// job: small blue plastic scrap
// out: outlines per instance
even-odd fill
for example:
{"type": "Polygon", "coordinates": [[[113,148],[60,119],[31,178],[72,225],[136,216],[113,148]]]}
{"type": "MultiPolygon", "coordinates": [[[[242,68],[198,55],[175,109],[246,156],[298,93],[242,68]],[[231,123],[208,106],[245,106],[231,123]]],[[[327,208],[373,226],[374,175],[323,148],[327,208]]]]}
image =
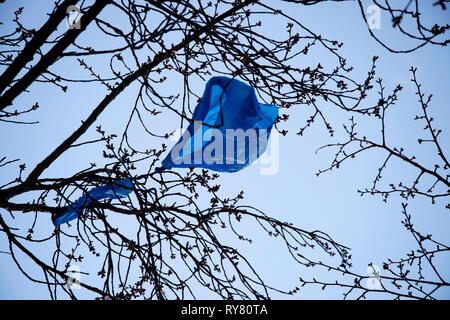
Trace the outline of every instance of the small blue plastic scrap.
{"type": "Polygon", "coordinates": [[[110,184],[106,184],[88,191],[88,193],[82,196],[74,203],[70,205],[65,207],[65,210],[61,213],[52,215],[52,221],[55,226],[57,226],[75,219],[81,214],[83,213],[85,207],[92,202],[107,199],[124,198],[133,191],[133,184],[130,179],[125,179],[116,181],[110,184]]]}

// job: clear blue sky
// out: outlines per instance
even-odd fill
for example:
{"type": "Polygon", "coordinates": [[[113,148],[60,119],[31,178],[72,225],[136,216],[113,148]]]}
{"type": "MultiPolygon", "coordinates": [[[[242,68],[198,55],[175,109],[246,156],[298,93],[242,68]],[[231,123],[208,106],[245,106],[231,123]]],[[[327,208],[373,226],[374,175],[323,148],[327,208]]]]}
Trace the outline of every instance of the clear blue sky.
{"type": "MultiPolygon", "coordinates": [[[[306,230],[319,229],[326,232],[339,242],[352,248],[354,272],[365,274],[369,261],[380,266],[388,258],[400,258],[416,245],[401,224],[401,202],[396,196],[386,204],[376,197],[360,197],[355,190],[370,186],[384,155],[378,152],[366,154],[342,166],[340,170],[316,177],[315,173],[329,164],[334,154],[330,151],[314,152],[322,145],[342,139],[344,132],[338,122],[349,117],[329,107],[327,111],[335,126],[336,136],[330,140],[325,129],[317,124],[300,137],[295,134],[310,114],[311,110],[300,108],[293,111],[289,122],[281,127],[289,130],[287,137],[280,137],[279,172],[274,175],[261,175],[259,166],[251,166],[236,174],[220,174],[221,195],[235,195],[241,190],[245,191],[244,203],[253,205],[270,215],[283,221],[289,221],[306,230]]],[[[418,149],[417,133],[422,134],[422,125],[412,119],[419,109],[408,69],[413,65],[418,67],[418,76],[423,85],[423,90],[434,95],[431,112],[437,120],[435,125],[443,129],[440,139],[444,150],[449,150],[448,120],[450,115],[449,67],[450,49],[428,46],[408,55],[391,54],[369,37],[367,29],[360,15],[357,3],[349,1],[307,7],[279,2],[280,6],[315,32],[345,42],[341,53],[355,69],[353,76],[363,80],[370,67],[372,55],[380,56],[377,70],[388,90],[400,83],[405,89],[399,95],[400,101],[391,112],[387,125],[392,144],[406,146],[409,153],[418,152],[419,160],[433,164],[434,155],[426,148],[418,149]]],[[[31,126],[12,125],[4,123],[0,125],[1,156],[20,158],[31,168],[70,134],[89,113],[104,93],[94,86],[71,86],[66,94],[46,84],[32,84],[31,93],[16,100],[18,105],[28,105],[38,100],[41,108],[35,115],[23,119],[39,120],[39,124],[31,126]]],[[[289,256],[281,242],[259,236],[256,226],[247,223],[242,233],[254,236],[255,243],[251,246],[240,244],[241,253],[247,256],[261,275],[271,285],[288,290],[298,283],[298,276],[330,279],[336,275],[300,267],[289,256]]],[[[410,202],[409,208],[418,229],[431,234],[440,242],[449,243],[450,216],[443,200],[432,207],[429,200],[418,198],[410,202]]],[[[0,299],[17,299],[22,298],[45,299],[49,296],[46,288],[32,283],[20,274],[9,255],[0,254],[0,299]]],[[[80,150],[73,149],[67,152],[46,172],[45,176],[68,176],[101,158],[101,150],[94,145],[80,150]]],[[[120,95],[97,121],[106,130],[120,133],[126,125],[126,116],[134,102],[136,87],[132,86],[120,95]]],[[[38,28],[46,18],[45,14],[53,6],[53,1],[31,1],[25,5],[23,19],[31,26],[38,28]]],[[[332,290],[321,291],[319,287],[306,287],[292,298],[275,294],[274,298],[314,299],[319,298],[340,298],[340,291],[332,290]]],[[[411,44],[392,30],[390,18],[382,14],[380,34],[390,43],[399,46],[411,44]]],[[[416,172],[396,162],[389,170],[389,182],[408,181],[414,178],[416,172]]],[[[23,2],[9,1],[0,5],[1,32],[6,29],[13,12],[23,2]]],[[[70,65],[57,64],[54,69],[63,74],[78,77],[89,77],[88,73],[76,64],[70,65]]],[[[334,65],[329,56],[313,51],[308,56],[299,58],[298,64],[313,64],[318,60],[324,65],[334,65]]],[[[156,130],[171,132],[180,122],[170,118],[151,124],[156,130]]],[[[136,138],[141,146],[155,147],[163,142],[136,132],[136,138]]],[[[33,215],[16,213],[15,225],[25,229],[33,222],[33,215]]],[[[0,171],[0,185],[18,173],[14,165],[0,171]]],[[[436,20],[448,22],[448,12],[442,13],[427,7],[425,13],[436,20]]],[[[82,39],[84,44],[94,43],[97,48],[108,47],[104,40],[90,35],[82,39]]],[[[273,34],[286,27],[273,17],[265,22],[273,34]]],[[[40,220],[42,234],[48,233],[52,227],[49,215],[40,220]]],[[[174,78],[166,90],[182,92],[182,83],[174,78]]],[[[379,129],[377,121],[364,123],[364,130],[371,134],[379,129]]],[[[197,80],[190,85],[199,95],[202,91],[205,83],[197,80]]],[[[0,233],[0,251],[8,251],[6,237],[0,233]]],[[[449,271],[450,260],[448,256],[438,262],[449,271]]],[[[80,142],[95,136],[93,127],[80,142]]],[[[441,291],[438,296],[442,298],[450,298],[450,291],[441,291]]],[[[50,251],[36,246],[36,250],[46,257],[50,251]]],[[[84,272],[91,266],[83,264],[84,272]]],[[[444,275],[450,280],[450,271],[444,275]]]]}

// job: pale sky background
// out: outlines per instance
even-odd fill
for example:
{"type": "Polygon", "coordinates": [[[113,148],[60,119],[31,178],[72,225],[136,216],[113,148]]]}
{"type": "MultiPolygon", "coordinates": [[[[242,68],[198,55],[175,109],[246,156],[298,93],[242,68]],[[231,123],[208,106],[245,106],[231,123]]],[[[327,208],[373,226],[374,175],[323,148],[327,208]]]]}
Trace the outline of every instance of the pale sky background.
{"type": "MultiPolygon", "coordinates": [[[[378,197],[360,197],[356,190],[370,186],[385,155],[378,151],[366,153],[343,165],[341,169],[316,177],[315,173],[329,164],[333,156],[332,150],[315,153],[316,149],[327,143],[342,141],[343,131],[338,121],[349,118],[329,106],[326,111],[336,130],[336,136],[330,139],[322,125],[316,124],[300,138],[295,134],[312,112],[304,108],[290,109],[291,120],[279,128],[290,130],[286,137],[280,137],[278,174],[261,176],[258,164],[234,174],[220,174],[221,196],[234,195],[241,190],[245,191],[244,204],[253,205],[270,215],[283,221],[289,221],[306,230],[323,230],[335,240],[352,248],[353,271],[364,274],[370,262],[380,266],[388,258],[400,258],[416,246],[411,236],[401,224],[401,202],[396,195],[386,204],[378,197]]],[[[341,53],[355,69],[353,76],[364,80],[370,67],[372,56],[379,55],[377,77],[382,77],[388,92],[400,84],[405,88],[399,95],[399,102],[390,112],[387,123],[391,145],[405,146],[408,154],[414,153],[422,162],[434,164],[435,154],[431,147],[418,147],[417,138],[424,136],[423,124],[411,119],[420,112],[408,70],[413,65],[418,67],[418,78],[423,84],[423,91],[434,96],[430,111],[435,119],[435,126],[444,130],[439,139],[443,149],[449,151],[449,73],[450,49],[428,46],[406,55],[391,54],[370,38],[356,2],[322,4],[309,7],[272,1],[318,34],[344,42],[341,53]]],[[[99,91],[98,87],[70,86],[67,94],[47,84],[36,83],[30,88],[32,93],[23,95],[16,100],[17,105],[27,105],[38,101],[41,108],[35,115],[25,116],[23,120],[38,120],[39,124],[31,126],[0,124],[0,156],[19,159],[27,164],[28,171],[72,132],[89,113],[106,91],[99,91]]],[[[241,232],[254,238],[254,245],[240,244],[240,250],[253,264],[268,284],[287,290],[299,284],[298,277],[334,280],[336,275],[303,268],[295,263],[280,242],[270,238],[257,236],[262,232],[250,223],[241,232]]],[[[448,229],[450,222],[449,210],[444,208],[448,201],[438,200],[436,205],[431,205],[429,199],[417,198],[409,202],[409,210],[419,231],[432,234],[436,240],[448,244],[450,240],[448,229]]],[[[0,253],[0,299],[48,299],[47,287],[33,284],[20,273],[9,255],[0,253]]],[[[80,141],[95,137],[95,126],[99,124],[108,132],[122,132],[128,118],[121,116],[132,109],[137,86],[131,86],[116,99],[80,141]]],[[[46,19],[46,14],[53,5],[53,1],[8,1],[0,6],[0,31],[3,35],[14,12],[19,6],[24,5],[23,21],[37,29],[46,19]]],[[[45,176],[68,176],[102,157],[99,144],[79,149],[69,150],[46,172],[45,176]]],[[[306,287],[293,297],[273,294],[273,298],[299,299],[341,299],[341,290],[306,287]]],[[[376,31],[387,42],[399,48],[409,47],[413,44],[392,30],[388,14],[381,14],[381,29],[376,31]]],[[[409,182],[416,177],[416,172],[397,161],[385,173],[385,185],[403,180],[409,182]]],[[[85,78],[90,75],[76,64],[68,65],[60,63],[51,68],[65,75],[85,78]]],[[[313,66],[318,60],[324,65],[334,65],[329,56],[313,49],[300,63],[313,66]]],[[[430,5],[423,12],[437,22],[450,21],[450,11],[440,11],[430,5]]],[[[180,122],[170,118],[151,124],[157,130],[172,132],[180,122]]],[[[16,219],[13,224],[26,230],[33,222],[34,215],[15,213],[16,219]]],[[[91,41],[96,48],[109,47],[106,41],[88,32],[79,40],[85,44],[91,41]]],[[[0,184],[4,183],[17,174],[17,164],[0,169],[0,184]]],[[[150,149],[162,142],[136,132],[136,139],[140,145],[150,149]]],[[[286,27],[279,24],[276,17],[266,18],[266,28],[275,34],[286,27]]],[[[49,215],[44,214],[38,221],[42,235],[53,229],[49,215]]],[[[376,133],[379,128],[377,121],[364,122],[364,129],[360,132],[376,133]]],[[[450,281],[449,255],[437,261],[450,281]]],[[[93,274],[81,279],[89,282],[98,270],[83,264],[81,270],[93,274]]],[[[169,79],[167,90],[182,90],[182,82],[169,79]]],[[[191,86],[201,96],[205,83],[196,79],[191,86]]],[[[5,235],[0,233],[0,251],[8,251],[5,235]]],[[[450,290],[440,290],[437,297],[450,299],[450,290]]],[[[36,249],[44,258],[51,252],[36,245],[36,249]]],[[[94,296],[80,292],[80,297],[89,298],[94,296]]],[[[209,198],[205,198],[199,202],[207,205],[209,198]]],[[[25,264],[29,268],[41,276],[31,265],[25,264]]],[[[383,298],[379,295],[368,295],[373,298],[383,298]]],[[[214,298],[211,294],[200,297],[214,298]]],[[[233,239],[223,238],[232,244],[233,239]]],[[[10,215],[0,210],[6,217],[10,215]]]]}

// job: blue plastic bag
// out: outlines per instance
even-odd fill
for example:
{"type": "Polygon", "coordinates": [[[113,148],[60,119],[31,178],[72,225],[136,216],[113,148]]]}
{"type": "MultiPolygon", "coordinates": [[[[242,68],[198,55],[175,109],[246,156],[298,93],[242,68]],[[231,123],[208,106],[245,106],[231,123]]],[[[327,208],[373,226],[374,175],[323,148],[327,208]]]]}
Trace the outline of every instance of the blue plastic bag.
{"type": "Polygon", "coordinates": [[[74,203],[66,207],[62,213],[52,215],[52,221],[55,226],[57,226],[75,219],[81,214],[82,214],[85,207],[91,202],[106,199],[124,198],[133,191],[133,184],[130,179],[125,179],[116,181],[111,184],[107,184],[93,189],[86,194],[81,197],[74,203]]]}
{"type": "Polygon", "coordinates": [[[266,149],[272,127],[278,117],[278,108],[272,105],[260,104],[257,99],[254,88],[238,80],[220,76],[213,77],[207,82],[203,96],[201,100],[196,107],[193,114],[193,122],[189,124],[183,135],[162,162],[162,167],[157,168],[155,172],[159,172],[176,167],[184,168],[191,167],[199,167],[222,172],[236,172],[247,166],[263,154],[266,149]]]}
{"type": "MultiPolygon", "coordinates": [[[[162,167],[156,168],[155,172],[159,172],[176,167],[199,167],[222,172],[236,172],[247,166],[263,154],[266,149],[272,127],[278,117],[278,108],[272,105],[260,104],[257,99],[254,88],[238,80],[221,76],[213,77],[208,81],[202,98],[194,110],[193,120],[177,143],[162,162],[162,167]]],[[[83,211],[86,206],[93,201],[126,197],[133,189],[133,184],[130,179],[125,179],[93,189],[78,199],[74,204],[67,206],[63,212],[52,216],[53,223],[57,226],[77,218],[83,211]]]]}

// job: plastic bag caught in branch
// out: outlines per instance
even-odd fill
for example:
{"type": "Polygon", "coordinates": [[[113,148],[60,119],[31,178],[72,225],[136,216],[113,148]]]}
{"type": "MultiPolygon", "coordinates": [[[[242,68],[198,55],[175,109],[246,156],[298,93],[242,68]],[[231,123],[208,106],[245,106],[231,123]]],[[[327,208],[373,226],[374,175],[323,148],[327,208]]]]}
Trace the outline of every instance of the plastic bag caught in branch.
{"type": "Polygon", "coordinates": [[[89,191],[81,197],[74,203],[66,207],[62,213],[52,215],[52,221],[55,226],[57,226],[75,219],[81,214],[82,214],[85,207],[92,202],[107,199],[124,198],[133,191],[133,184],[130,179],[125,179],[116,181],[110,184],[106,184],[102,186],[95,188],[89,191]]]}
{"type": "Polygon", "coordinates": [[[168,169],[179,167],[179,168],[198,167],[223,172],[237,172],[250,164],[263,154],[266,149],[271,130],[278,116],[278,109],[275,105],[262,104],[258,102],[254,88],[238,80],[220,76],[213,77],[208,81],[202,98],[194,110],[193,119],[177,143],[162,162],[162,167],[157,168],[155,172],[161,172],[168,169]]]}

